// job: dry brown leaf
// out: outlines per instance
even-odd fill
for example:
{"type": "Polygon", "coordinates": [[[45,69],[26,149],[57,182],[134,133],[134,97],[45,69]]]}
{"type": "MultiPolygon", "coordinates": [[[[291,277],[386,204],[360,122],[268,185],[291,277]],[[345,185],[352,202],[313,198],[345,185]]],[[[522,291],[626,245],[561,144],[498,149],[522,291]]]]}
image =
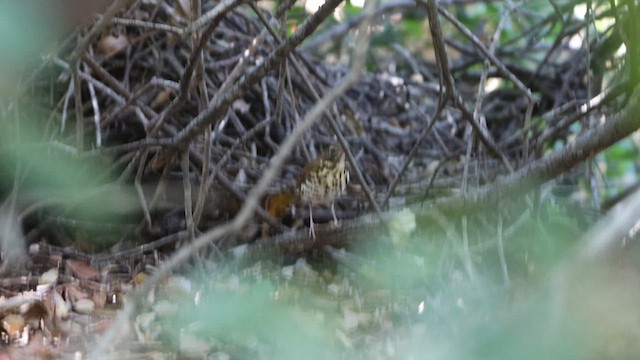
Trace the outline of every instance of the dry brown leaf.
{"type": "Polygon", "coordinates": [[[387,122],[391,125],[398,128],[403,128],[396,117],[390,117],[387,122]]]}
{"type": "Polygon", "coordinates": [[[105,58],[109,58],[115,55],[125,49],[130,43],[129,39],[125,34],[114,35],[110,34],[100,39],[97,45],[97,53],[105,58]]]}
{"type": "Polygon", "coordinates": [[[82,261],[76,260],[67,260],[66,265],[67,269],[71,272],[71,274],[79,279],[84,280],[91,280],[100,279],[101,275],[100,271],[88,264],[82,261]]]}
{"type": "Polygon", "coordinates": [[[19,337],[26,323],[25,319],[22,315],[16,314],[10,314],[5,316],[2,321],[2,325],[3,329],[7,332],[11,339],[15,339],[19,337]]]}
{"type": "Polygon", "coordinates": [[[39,324],[41,320],[45,319],[49,319],[50,315],[49,310],[43,301],[38,301],[31,304],[28,308],[23,314],[26,321],[30,324],[32,324],[32,328],[38,328],[37,324],[39,324]]]}
{"type": "Polygon", "coordinates": [[[159,110],[163,108],[171,101],[175,94],[174,90],[169,88],[165,88],[163,91],[159,92],[153,100],[150,105],[151,108],[155,110],[159,110]]]}
{"type": "Polygon", "coordinates": [[[171,158],[168,154],[163,152],[159,152],[154,155],[151,160],[149,164],[149,169],[154,173],[161,173],[164,168],[170,162],[171,158]]]}
{"type": "MultiPolygon", "coordinates": [[[[278,194],[269,195],[265,200],[265,208],[268,213],[274,218],[278,218],[282,217],[287,210],[291,207],[295,200],[295,195],[291,193],[276,193],[278,194]]],[[[262,237],[268,237],[270,233],[270,226],[265,222],[262,226],[262,237]]]]}
{"type": "Polygon", "coordinates": [[[142,272],[139,272],[134,275],[132,280],[134,285],[138,286],[142,284],[148,279],[148,275],[146,273],[142,272]]]}
{"type": "Polygon", "coordinates": [[[265,203],[265,208],[268,213],[273,217],[278,218],[282,216],[291,206],[295,200],[295,195],[292,193],[278,193],[276,194],[270,195],[266,198],[265,203]]]}

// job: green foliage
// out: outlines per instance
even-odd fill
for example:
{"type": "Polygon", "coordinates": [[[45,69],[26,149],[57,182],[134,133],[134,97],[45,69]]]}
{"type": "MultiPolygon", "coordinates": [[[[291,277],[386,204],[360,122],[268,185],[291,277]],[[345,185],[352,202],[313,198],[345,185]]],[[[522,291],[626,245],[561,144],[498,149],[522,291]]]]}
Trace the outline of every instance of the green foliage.
{"type": "Polygon", "coordinates": [[[49,45],[58,34],[59,28],[55,22],[56,18],[49,15],[55,12],[50,8],[51,4],[29,1],[9,1],[0,3],[0,54],[0,91],[1,103],[14,97],[16,86],[19,82],[18,75],[23,72],[28,74],[41,60],[41,55],[47,50],[49,45]]]}
{"type": "Polygon", "coordinates": [[[358,16],[362,13],[362,8],[354,6],[351,2],[352,1],[348,1],[344,3],[346,4],[343,8],[344,14],[346,15],[346,19],[352,19],[358,16]]]}
{"type": "Polygon", "coordinates": [[[605,169],[604,174],[607,180],[607,195],[614,196],[625,190],[628,186],[639,181],[640,164],[638,161],[640,154],[638,147],[631,139],[627,138],[622,140],[609,148],[597,157],[597,163],[600,169],[605,169]]]}
{"type": "Polygon", "coordinates": [[[416,218],[408,209],[399,214],[388,235],[379,230],[377,237],[355,242],[342,266],[327,273],[320,262],[297,262],[280,270],[256,265],[244,273],[253,275],[226,282],[222,271],[209,278],[209,290],[203,291],[199,305],[183,304],[179,313],[165,320],[170,339],[189,334],[205,340],[216,349],[251,358],[261,357],[285,359],[353,357],[369,358],[379,351],[363,344],[384,344],[390,333],[395,340],[390,355],[394,358],[410,358],[426,354],[428,359],[466,359],[479,358],[506,359],[562,358],[578,356],[593,334],[582,334],[572,321],[560,321],[553,327],[551,306],[557,299],[553,289],[553,275],[571,255],[584,229],[577,226],[573,218],[555,206],[543,204],[546,221],[524,214],[524,222],[520,218],[518,208],[504,209],[503,249],[497,239],[496,218],[493,211],[478,215],[468,215],[464,229],[462,217],[436,215],[416,218]],[[499,253],[504,250],[510,285],[505,284],[499,253]],[[352,347],[345,347],[345,342],[352,342],[352,347]]]}
{"type": "Polygon", "coordinates": [[[606,174],[608,178],[616,179],[628,176],[638,177],[637,176],[638,169],[635,163],[640,155],[637,147],[632,140],[627,138],[622,140],[609,148],[603,153],[604,159],[607,165],[607,170],[606,174]]]}
{"type": "Polygon", "coordinates": [[[211,291],[203,293],[201,303],[196,306],[186,303],[181,306],[182,311],[174,317],[167,319],[167,327],[170,333],[169,337],[179,338],[181,332],[188,331],[190,335],[206,339],[212,344],[217,344],[220,349],[233,346],[235,354],[244,354],[250,358],[302,359],[318,359],[333,358],[331,349],[326,347],[325,342],[328,336],[327,330],[297,314],[295,310],[275,301],[272,296],[277,289],[267,280],[246,285],[241,291],[211,291]],[[260,344],[267,345],[263,347],[255,345],[256,341],[260,344]]]}
{"type": "Polygon", "coordinates": [[[294,31],[296,26],[300,24],[305,20],[307,16],[306,12],[302,6],[294,5],[287,13],[287,22],[288,26],[287,31],[288,35],[291,35],[294,31]]]}

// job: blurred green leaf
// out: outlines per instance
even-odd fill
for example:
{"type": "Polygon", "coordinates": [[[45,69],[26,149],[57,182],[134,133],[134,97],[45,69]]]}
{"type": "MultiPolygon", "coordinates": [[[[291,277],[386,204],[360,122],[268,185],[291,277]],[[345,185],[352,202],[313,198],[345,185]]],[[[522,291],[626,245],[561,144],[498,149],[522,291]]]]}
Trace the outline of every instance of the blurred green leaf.
{"type": "Polygon", "coordinates": [[[226,292],[214,291],[203,294],[203,302],[197,306],[186,304],[180,308],[184,310],[169,322],[175,337],[180,333],[192,329],[194,335],[204,339],[214,338],[243,348],[250,358],[259,354],[276,359],[320,359],[335,358],[338,354],[325,344],[330,335],[321,323],[308,316],[303,315],[304,309],[300,312],[292,307],[276,302],[273,297],[276,289],[271,283],[264,281],[252,284],[241,291],[226,292]],[[268,345],[267,349],[256,347],[252,339],[257,339],[259,343],[268,345]]]}

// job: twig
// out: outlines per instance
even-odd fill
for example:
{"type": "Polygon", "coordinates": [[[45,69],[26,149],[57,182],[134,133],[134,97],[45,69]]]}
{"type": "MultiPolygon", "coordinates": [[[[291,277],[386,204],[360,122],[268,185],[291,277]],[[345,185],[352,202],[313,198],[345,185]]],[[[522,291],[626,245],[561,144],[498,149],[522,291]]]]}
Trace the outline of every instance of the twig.
{"type": "Polygon", "coordinates": [[[143,212],[144,221],[147,228],[151,228],[152,224],[151,218],[145,195],[141,185],[142,181],[142,177],[149,153],[149,149],[144,149],[140,155],[140,160],[136,162],[138,163],[138,167],[134,181],[134,185],[138,196],[138,199],[141,205],[143,212]]]}
{"type": "Polygon", "coordinates": [[[503,236],[503,218],[501,213],[499,213],[498,216],[497,232],[498,248],[498,252],[504,284],[506,286],[510,286],[510,279],[504,251],[503,236]]]}
{"type": "Polygon", "coordinates": [[[166,165],[163,169],[161,176],[155,191],[149,204],[149,209],[155,209],[162,196],[165,195],[167,185],[170,173],[177,160],[177,154],[172,155],[168,155],[170,157],[166,165]]]}
{"type": "Polygon", "coordinates": [[[135,92],[131,97],[127,99],[125,103],[121,104],[112,111],[101,120],[100,127],[106,127],[110,125],[117,120],[117,115],[118,115],[135,102],[144,94],[150,89],[155,88],[163,87],[167,87],[175,90],[179,90],[179,84],[173,81],[158,78],[154,77],[150,81],[135,92]]]}
{"type": "Polygon", "coordinates": [[[158,23],[136,19],[130,19],[114,17],[111,21],[114,24],[128,26],[137,27],[145,29],[156,30],[170,32],[178,34],[183,36],[184,29],[179,27],[158,23]]]}
{"type": "Polygon", "coordinates": [[[189,164],[189,150],[187,149],[182,152],[181,159],[181,165],[184,188],[184,208],[185,218],[187,227],[187,240],[190,241],[195,237],[195,226],[193,216],[192,194],[190,173],[189,164]]]}
{"type": "MultiPolygon", "coordinates": [[[[82,61],[88,65],[97,76],[104,80],[104,82],[118,94],[125,99],[130,99],[134,97],[130,90],[118,80],[114,77],[92,58],[85,53],[82,57],[82,61]]],[[[157,116],[156,112],[137,98],[135,101],[137,107],[148,117],[153,117],[157,116]]],[[[145,118],[140,120],[146,123],[145,118]]],[[[121,99],[120,103],[124,103],[125,101],[121,99]]]]}
{"type": "MultiPolygon", "coordinates": [[[[101,115],[99,103],[96,94],[95,88],[92,82],[88,82],[88,87],[91,100],[91,103],[93,111],[93,115],[95,130],[95,146],[99,149],[102,145],[102,136],[100,122],[101,115]]],[[[84,64],[84,69],[88,74],[88,68],[86,64],[84,64]]]]}
{"type": "MultiPolygon", "coordinates": [[[[74,80],[76,80],[72,78],[68,86],[67,91],[64,96],[64,101],[63,101],[61,118],[60,133],[64,133],[64,131],[66,127],[66,123],[68,112],[68,104],[71,97],[73,93],[74,85],[74,80]]],[[[78,152],[77,148],[75,152],[78,152]]]]}
{"type": "MultiPolygon", "coordinates": [[[[225,14],[232,8],[237,6],[246,0],[222,0],[219,4],[199,18],[191,23],[189,26],[184,29],[182,35],[185,36],[193,32],[198,31],[208,24],[215,23],[225,14]]],[[[207,40],[210,38],[206,36],[207,40]]]]}
{"type": "MultiPolygon", "coordinates": [[[[209,178],[209,170],[212,147],[212,136],[210,127],[205,127],[204,134],[204,145],[203,150],[204,156],[203,163],[201,167],[201,178],[196,203],[193,212],[193,224],[197,227],[200,222],[204,205],[208,198],[207,193],[210,189],[209,178]]],[[[201,48],[199,55],[200,59],[198,69],[200,81],[199,84],[199,91],[200,97],[205,108],[209,107],[210,100],[206,85],[204,63],[204,53],[201,48]]],[[[192,0],[193,8],[197,10],[197,15],[200,15],[202,3],[198,0],[192,0]]],[[[190,231],[187,225],[187,234],[192,237],[195,236],[195,228],[190,231]]],[[[185,202],[185,208],[193,208],[185,202]]],[[[200,32],[197,39],[203,36],[200,32]]],[[[185,193],[188,191],[185,186],[185,193]]]]}
{"type": "Polygon", "coordinates": [[[84,119],[82,109],[81,82],[80,83],[79,69],[80,63],[77,61],[71,65],[74,88],[74,101],[75,109],[76,131],[76,148],[78,152],[82,152],[84,149],[84,119]]]}
{"type": "Polygon", "coordinates": [[[462,239],[463,240],[461,257],[470,282],[473,283],[475,282],[475,272],[471,255],[469,244],[469,238],[468,231],[469,233],[468,224],[468,217],[465,215],[461,217],[462,239]]]}

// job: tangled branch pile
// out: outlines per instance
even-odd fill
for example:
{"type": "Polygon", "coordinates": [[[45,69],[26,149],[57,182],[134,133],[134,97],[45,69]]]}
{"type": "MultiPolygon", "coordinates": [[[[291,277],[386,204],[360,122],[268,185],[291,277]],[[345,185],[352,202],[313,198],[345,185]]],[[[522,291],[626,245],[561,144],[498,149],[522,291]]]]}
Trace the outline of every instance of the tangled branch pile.
{"type": "MultiPolygon", "coordinates": [[[[344,245],[363,224],[362,215],[419,201],[450,211],[494,198],[503,190],[523,192],[561,175],[637,128],[621,111],[612,130],[599,120],[616,114],[626,105],[633,86],[626,80],[625,58],[615,54],[626,35],[625,14],[621,9],[600,10],[607,2],[597,2],[585,17],[573,16],[576,5],[569,2],[541,12],[535,4],[505,5],[494,23],[478,22],[475,30],[457,20],[479,4],[397,1],[380,5],[371,19],[362,13],[336,23],[333,19],[346,11],[340,0],[329,0],[298,24],[292,25],[298,10],[294,1],[285,1],[269,11],[252,1],[230,0],[220,2],[180,1],[115,1],[95,23],[70,37],[21,90],[53,99],[46,126],[38,125],[29,145],[7,138],[8,149],[39,148],[38,160],[17,157],[16,163],[33,161],[27,170],[9,171],[5,185],[26,174],[29,184],[20,187],[19,206],[28,242],[40,244],[33,254],[44,258],[43,264],[51,264],[57,255],[84,260],[99,268],[108,264],[128,264],[127,277],[158,259],[149,255],[160,249],[161,258],[168,258],[177,247],[184,249],[203,233],[210,237],[198,243],[216,260],[234,246],[255,243],[254,248],[272,246],[294,253],[322,245],[344,245]],[[346,151],[353,180],[337,207],[340,219],[354,219],[341,229],[322,227],[316,243],[308,239],[304,222],[308,216],[295,198],[296,179],[302,168],[328,146],[337,143],[346,151]],[[336,100],[323,108],[322,117],[302,135],[265,194],[255,191],[256,184],[274,165],[274,156],[312,109],[353,70],[359,80],[336,100]],[[367,71],[350,68],[352,50],[367,23],[373,38],[368,53],[367,71]],[[420,24],[420,36],[397,40],[407,30],[410,20],[420,24]],[[64,169],[53,185],[45,163],[54,163],[64,169]],[[69,171],[91,174],[78,183],[71,181],[69,171]],[[593,25],[611,17],[617,19],[606,30],[593,25]],[[584,141],[569,145],[576,134],[589,131],[584,141]],[[245,207],[255,216],[239,217],[245,207]],[[246,200],[257,195],[258,207],[246,200]],[[37,192],[45,186],[47,195],[37,192]]],[[[313,212],[319,223],[331,221],[329,209],[313,212]]],[[[196,246],[173,258],[175,267],[196,251],[196,246]]],[[[8,134],[19,128],[19,115],[6,124],[8,134]]],[[[635,51],[627,44],[629,59],[635,59],[635,51]]],[[[580,171],[566,177],[576,183],[580,171]]],[[[19,190],[9,184],[3,190],[19,190]]]]}

